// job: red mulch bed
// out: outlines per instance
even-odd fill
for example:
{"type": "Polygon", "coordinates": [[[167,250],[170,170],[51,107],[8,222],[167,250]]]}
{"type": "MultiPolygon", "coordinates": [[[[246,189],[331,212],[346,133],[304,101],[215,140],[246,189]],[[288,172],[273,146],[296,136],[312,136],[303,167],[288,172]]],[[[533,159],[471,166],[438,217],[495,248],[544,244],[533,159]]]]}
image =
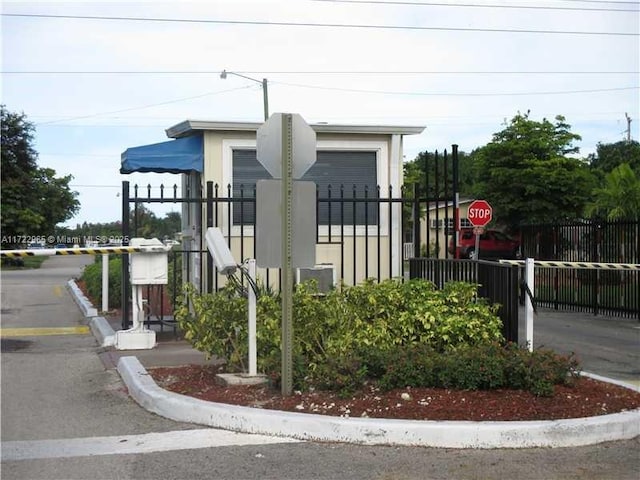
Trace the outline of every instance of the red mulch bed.
{"type": "MultiPolygon", "coordinates": [[[[538,397],[526,391],[514,390],[468,391],[426,388],[396,389],[384,392],[372,385],[347,398],[341,398],[336,393],[324,391],[296,392],[291,396],[283,398],[279,391],[265,386],[240,386],[224,387],[215,383],[215,375],[221,371],[219,366],[188,365],[187,366],[149,369],[151,376],[160,386],[168,390],[208,401],[268,409],[346,417],[358,417],[429,420],[509,421],[524,420],[550,420],[596,416],[640,408],[640,393],[621,387],[583,377],[576,380],[572,386],[556,386],[553,397],[538,397]]],[[[79,287],[87,295],[86,288],[83,281],[75,280],[79,287]]]]}
{"type": "Polygon", "coordinates": [[[152,377],[162,388],[178,393],[209,401],[267,409],[347,417],[359,417],[428,420],[508,421],[525,420],[548,420],[587,417],[620,412],[640,408],[640,393],[625,388],[583,377],[577,379],[573,386],[556,386],[553,397],[538,397],[526,391],[512,390],[468,391],[426,388],[414,388],[398,389],[384,392],[371,385],[347,398],[341,398],[335,393],[323,391],[297,392],[288,397],[282,397],[279,391],[266,386],[238,386],[224,387],[216,384],[215,377],[221,367],[212,366],[188,365],[183,367],[155,368],[148,370],[152,377]]]}

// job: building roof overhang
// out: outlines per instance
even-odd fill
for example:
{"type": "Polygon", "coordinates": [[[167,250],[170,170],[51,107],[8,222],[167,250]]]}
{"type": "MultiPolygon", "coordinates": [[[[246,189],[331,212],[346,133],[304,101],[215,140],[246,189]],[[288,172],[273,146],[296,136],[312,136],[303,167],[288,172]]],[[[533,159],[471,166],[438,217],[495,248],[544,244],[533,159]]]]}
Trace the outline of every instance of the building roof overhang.
{"type": "MultiPolygon", "coordinates": [[[[218,121],[196,120],[186,120],[166,129],[166,133],[169,138],[178,138],[192,135],[204,131],[237,132],[255,132],[264,123],[260,122],[240,122],[218,121]]],[[[422,126],[373,125],[355,124],[340,124],[317,123],[309,125],[317,133],[363,134],[384,135],[414,135],[422,133],[426,127],[422,126]]]]}

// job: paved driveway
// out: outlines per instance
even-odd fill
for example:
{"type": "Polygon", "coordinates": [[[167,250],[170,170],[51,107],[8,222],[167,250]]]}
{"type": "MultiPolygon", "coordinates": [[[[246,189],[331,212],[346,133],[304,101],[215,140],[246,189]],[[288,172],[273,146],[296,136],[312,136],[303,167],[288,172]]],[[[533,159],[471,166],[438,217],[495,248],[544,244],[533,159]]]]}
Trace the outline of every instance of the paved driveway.
{"type": "Polygon", "coordinates": [[[42,335],[33,333],[2,338],[2,393],[2,479],[125,479],[185,479],[450,479],[507,478],[530,479],[637,479],[640,467],[638,459],[639,440],[568,449],[487,450],[481,451],[402,447],[366,447],[354,445],[281,442],[277,439],[237,434],[173,422],[150,414],[129,399],[116,372],[105,368],[98,358],[99,349],[91,335],[85,332],[83,320],[65,288],[67,278],[78,275],[82,265],[92,257],[52,257],[38,271],[2,271],[2,292],[3,328],[64,328],[65,335],[42,335]]]}
{"type": "MultiPolygon", "coordinates": [[[[584,370],[593,373],[638,384],[640,380],[640,323],[635,319],[596,316],[581,312],[561,312],[541,308],[534,317],[534,348],[547,347],[564,354],[574,353],[581,363],[584,370]]],[[[521,309],[519,339],[523,343],[525,339],[524,324],[524,310],[521,309]]]]}

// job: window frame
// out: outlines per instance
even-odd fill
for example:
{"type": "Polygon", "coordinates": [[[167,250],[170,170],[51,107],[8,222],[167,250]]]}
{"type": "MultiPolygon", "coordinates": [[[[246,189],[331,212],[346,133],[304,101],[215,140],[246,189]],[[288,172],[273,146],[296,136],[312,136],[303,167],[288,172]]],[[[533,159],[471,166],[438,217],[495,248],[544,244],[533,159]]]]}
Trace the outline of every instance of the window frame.
{"type": "MultiPolygon", "coordinates": [[[[317,150],[326,151],[350,151],[373,152],[376,156],[376,182],[380,187],[380,199],[388,199],[389,183],[389,171],[390,165],[389,150],[387,142],[383,140],[375,141],[349,140],[317,140],[317,150]]],[[[247,150],[256,149],[256,139],[222,139],[222,184],[226,188],[229,184],[233,185],[233,150],[247,150]]],[[[387,205],[381,205],[379,218],[380,236],[389,236],[388,221],[388,209],[387,205]]],[[[254,236],[254,226],[248,225],[242,227],[238,224],[232,224],[231,231],[231,236],[240,236],[241,230],[244,236],[254,236]]],[[[378,224],[368,226],[366,233],[365,226],[358,224],[355,231],[355,236],[377,235],[378,229],[378,224]]],[[[319,225],[318,230],[319,237],[329,237],[329,225],[319,225]]],[[[339,237],[341,232],[341,225],[331,225],[331,238],[339,237]]],[[[345,237],[354,235],[353,225],[345,225],[343,231],[345,237]]],[[[222,213],[223,229],[226,233],[228,222],[226,207],[222,213]]],[[[233,204],[231,210],[231,219],[233,219],[233,204]]]]}

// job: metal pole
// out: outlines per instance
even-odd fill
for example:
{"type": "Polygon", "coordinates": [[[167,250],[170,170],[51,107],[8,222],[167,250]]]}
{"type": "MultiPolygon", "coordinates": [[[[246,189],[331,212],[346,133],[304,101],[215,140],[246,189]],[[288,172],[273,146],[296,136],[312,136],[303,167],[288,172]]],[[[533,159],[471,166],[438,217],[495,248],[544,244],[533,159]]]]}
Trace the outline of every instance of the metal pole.
{"type": "Polygon", "coordinates": [[[534,258],[527,258],[525,261],[525,272],[526,286],[528,287],[530,294],[525,294],[525,327],[526,333],[525,338],[529,351],[533,351],[533,325],[534,315],[533,305],[531,297],[535,295],[534,276],[534,258]]]}
{"type": "Polygon", "coordinates": [[[454,200],[453,199],[454,221],[453,244],[453,254],[455,259],[459,258],[458,250],[460,229],[461,225],[459,203],[459,168],[458,145],[453,143],[452,148],[452,157],[453,179],[453,187],[452,185],[454,200]]]}
{"type": "Polygon", "coordinates": [[[107,313],[109,306],[108,308],[109,300],[109,254],[103,254],[102,257],[102,311],[107,313]]]}
{"type": "MultiPolygon", "coordinates": [[[[420,204],[419,198],[420,192],[419,183],[414,183],[413,186],[412,218],[413,226],[413,257],[421,257],[421,227],[420,204]]],[[[428,208],[427,210],[425,222],[428,222],[428,208]]],[[[390,278],[392,275],[391,270],[389,274],[390,278]]],[[[430,227],[427,223],[427,229],[430,227]]],[[[427,251],[426,257],[429,256],[427,251]]],[[[388,238],[392,238],[390,234],[388,238]]],[[[388,225],[391,225],[390,220],[388,225]]]]}
{"type": "Polygon", "coordinates": [[[292,359],[293,325],[292,317],[293,313],[292,303],[293,297],[292,245],[292,188],[293,184],[292,177],[293,164],[292,153],[292,114],[282,114],[282,268],[281,272],[282,276],[282,342],[282,357],[281,392],[283,396],[291,396],[293,386],[292,359]]]}
{"type": "MultiPolygon", "coordinates": [[[[129,326],[129,320],[130,306],[128,301],[129,289],[129,255],[123,255],[122,260],[121,285],[122,319],[122,328],[125,329],[129,326]]],[[[129,244],[130,229],[129,192],[129,181],[122,181],[122,230],[123,240],[122,245],[125,246],[129,244]]]]}
{"type": "Polygon", "coordinates": [[[269,118],[268,107],[268,87],[267,89],[268,82],[266,78],[263,78],[262,81],[258,80],[257,79],[240,74],[234,72],[223,70],[220,75],[220,78],[226,79],[229,74],[233,75],[256,82],[262,84],[263,96],[264,112],[264,116],[265,122],[269,118]]]}
{"type": "Polygon", "coordinates": [[[269,117],[268,98],[267,79],[263,77],[262,84],[263,93],[264,113],[264,120],[266,121],[269,117]]]}
{"type": "Polygon", "coordinates": [[[253,287],[256,281],[256,259],[248,259],[248,266],[249,287],[248,292],[248,323],[249,345],[248,359],[249,361],[249,376],[257,376],[257,357],[256,334],[256,294],[253,287]]]}
{"type": "MultiPolygon", "coordinates": [[[[475,236],[475,255],[474,259],[477,260],[479,260],[480,240],[480,234],[476,229],[475,236]]],[[[475,227],[478,228],[484,228],[482,227],[475,227]]]]}

